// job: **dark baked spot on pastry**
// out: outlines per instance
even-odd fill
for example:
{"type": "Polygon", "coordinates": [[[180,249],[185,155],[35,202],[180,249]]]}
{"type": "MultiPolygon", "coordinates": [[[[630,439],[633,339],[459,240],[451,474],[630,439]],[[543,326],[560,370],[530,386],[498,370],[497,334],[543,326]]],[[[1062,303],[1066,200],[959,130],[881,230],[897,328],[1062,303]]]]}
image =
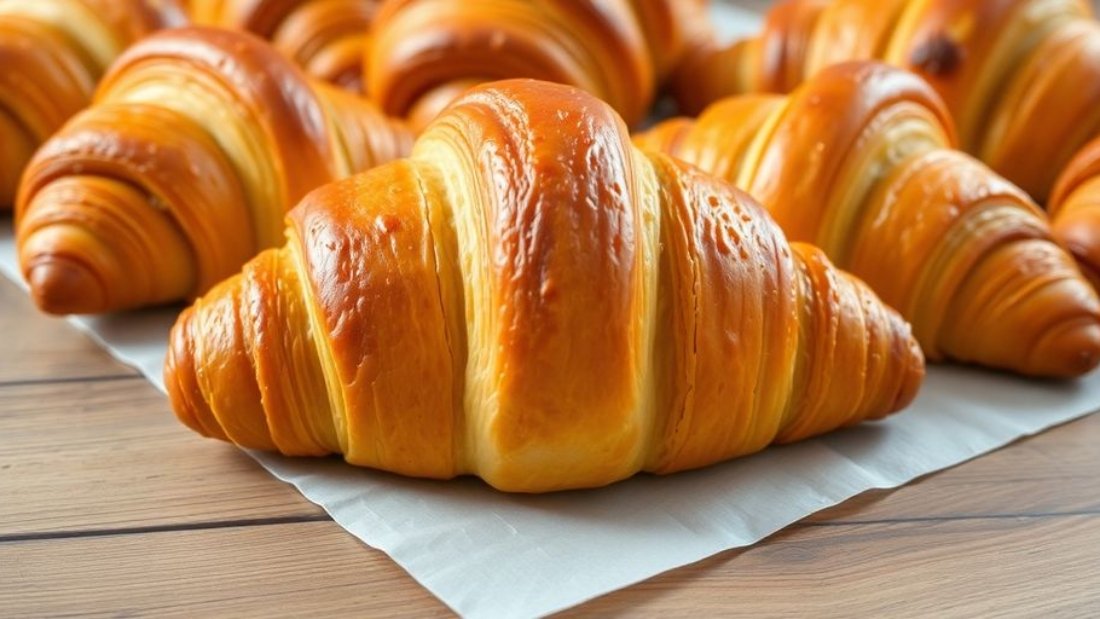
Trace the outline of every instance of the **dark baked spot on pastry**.
{"type": "Polygon", "coordinates": [[[911,54],[910,61],[912,66],[929,75],[940,76],[949,75],[962,63],[964,51],[948,34],[940,33],[931,37],[915,48],[911,54]]]}

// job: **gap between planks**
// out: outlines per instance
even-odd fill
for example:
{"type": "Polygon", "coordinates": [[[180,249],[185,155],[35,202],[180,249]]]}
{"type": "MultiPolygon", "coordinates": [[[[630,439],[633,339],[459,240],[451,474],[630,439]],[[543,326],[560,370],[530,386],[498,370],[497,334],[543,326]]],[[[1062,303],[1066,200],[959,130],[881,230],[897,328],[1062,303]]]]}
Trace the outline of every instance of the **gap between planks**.
{"type": "Polygon", "coordinates": [[[267,526],[330,521],[333,520],[326,514],[311,515],[229,520],[204,521],[189,523],[129,527],[46,532],[4,535],[0,533],[0,544],[36,541],[60,540],[95,537],[104,537],[204,530],[267,526]]]}
{"type": "MultiPolygon", "coordinates": [[[[189,523],[97,529],[93,528],[64,531],[0,535],[0,545],[13,543],[151,534],[267,526],[332,521],[331,517],[327,514],[246,519],[202,521],[189,523]]],[[[790,524],[786,529],[830,527],[848,527],[927,523],[971,522],[1009,520],[1047,520],[1054,519],[1100,517],[1100,510],[1078,510],[1061,512],[942,516],[856,520],[803,521],[790,524]]]]}
{"type": "Polygon", "coordinates": [[[7,380],[7,381],[0,380],[0,389],[11,387],[18,387],[36,385],[44,385],[74,383],[95,383],[102,382],[119,381],[131,379],[145,379],[140,373],[130,373],[128,374],[100,375],[48,378],[24,379],[7,380]]]}

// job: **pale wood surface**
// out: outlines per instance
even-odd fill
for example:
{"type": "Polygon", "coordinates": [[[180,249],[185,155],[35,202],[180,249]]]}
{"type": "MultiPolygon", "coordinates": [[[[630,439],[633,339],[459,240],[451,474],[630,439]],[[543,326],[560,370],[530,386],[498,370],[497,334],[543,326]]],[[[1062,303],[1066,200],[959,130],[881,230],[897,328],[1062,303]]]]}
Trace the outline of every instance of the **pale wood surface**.
{"type": "Polygon", "coordinates": [[[0,304],[6,311],[0,313],[0,343],[5,351],[18,352],[18,359],[9,359],[0,364],[0,384],[46,380],[52,381],[102,377],[139,376],[138,372],[114,360],[87,337],[73,337],[60,326],[64,324],[64,319],[42,317],[38,320],[28,321],[24,317],[33,311],[33,305],[23,291],[6,281],[0,289],[0,304]]]}
{"type": "MultiPolygon", "coordinates": [[[[226,445],[199,439],[177,424],[160,392],[97,349],[85,336],[63,322],[38,315],[13,284],[0,279],[0,336],[10,354],[0,357],[0,615],[235,615],[439,616],[450,612],[383,554],[362,545],[289,487],[273,479],[246,455],[226,445]]],[[[894,491],[871,492],[804,520],[751,549],[728,552],[585,604],[567,614],[666,616],[700,615],[927,616],[1095,616],[1100,610],[1100,419],[1096,414],[894,491]]]]}
{"type": "MultiPolygon", "coordinates": [[[[206,522],[317,516],[324,513],[282,484],[276,483],[243,452],[212,441],[200,440],[175,420],[164,396],[142,378],[128,378],[75,383],[12,385],[0,387],[0,436],[4,444],[0,480],[0,497],[15,497],[0,503],[0,535],[20,535],[134,527],[155,527],[206,522]]],[[[73,337],[67,328],[57,332],[73,337]]]]}

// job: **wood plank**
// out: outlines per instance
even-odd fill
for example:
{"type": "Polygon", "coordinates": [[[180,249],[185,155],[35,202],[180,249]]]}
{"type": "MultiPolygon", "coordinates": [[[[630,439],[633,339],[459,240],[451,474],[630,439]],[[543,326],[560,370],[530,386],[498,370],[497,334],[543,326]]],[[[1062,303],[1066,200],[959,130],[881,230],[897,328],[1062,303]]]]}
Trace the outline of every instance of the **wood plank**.
{"type": "Polygon", "coordinates": [[[46,379],[50,380],[108,376],[137,375],[135,370],[116,361],[89,338],[63,319],[42,314],[33,305],[26,293],[0,274],[0,334],[6,354],[0,356],[0,386],[7,383],[46,379]]]}
{"type": "Polygon", "coordinates": [[[932,475],[897,489],[870,491],[810,517],[808,521],[833,521],[856,522],[911,518],[997,516],[1089,512],[1100,512],[1100,485],[1096,478],[1100,463],[1100,414],[1094,414],[1023,440],[961,465],[932,475]]]}
{"type": "Polygon", "coordinates": [[[42,384],[0,387],[0,480],[0,535],[119,528],[258,518],[318,517],[323,512],[288,485],[275,480],[247,455],[232,446],[200,437],[181,425],[170,411],[166,398],[142,378],[103,382],[42,384]]]}
{"type": "Polygon", "coordinates": [[[29,615],[130,616],[134,615],[239,616],[403,616],[416,617],[449,615],[445,607],[381,552],[365,547],[332,522],[322,522],[74,539],[0,543],[0,607],[5,615],[29,615]]]}
{"type": "MultiPolygon", "coordinates": [[[[726,553],[600,598],[567,613],[571,616],[628,614],[632,616],[795,615],[982,616],[1005,613],[1024,616],[1049,616],[1053,613],[1084,615],[1100,607],[1100,517],[1074,516],[800,527],[747,550],[726,553]]],[[[269,615],[274,608],[284,615],[439,616],[447,611],[382,553],[364,548],[332,523],[325,522],[56,540],[40,540],[0,544],[0,608],[13,615],[269,615]]]]}
{"type": "Polygon", "coordinates": [[[1096,615],[1100,601],[1100,516],[1043,517],[1039,518],[1000,518],[979,520],[796,527],[748,550],[728,552],[598,599],[565,615],[570,616],[625,614],[632,616],[779,616],[848,617],[852,616],[941,617],[1008,616],[1032,617],[1096,615]]]}

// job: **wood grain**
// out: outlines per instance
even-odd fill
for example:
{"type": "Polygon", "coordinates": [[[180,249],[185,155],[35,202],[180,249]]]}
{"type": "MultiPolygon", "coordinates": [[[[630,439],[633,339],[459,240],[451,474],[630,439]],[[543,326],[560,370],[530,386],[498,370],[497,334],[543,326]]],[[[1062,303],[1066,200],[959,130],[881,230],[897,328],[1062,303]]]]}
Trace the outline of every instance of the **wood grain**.
{"type": "Polygon", "coordinates": [[[332,522],[240,527],[56,540],[25,541],[0,545],[0,614],[7,616],[77,615],[82,616],[327,616],[436,616],[449,614],[445,607],[382,553],[365,547],[332,522]]]}
{"type": "Polygon", "coordinates": [[[13,385],[0,387],[0,530],[0,537],[94,529],[111,529],[270,518],[319,517],[323,512],[287,485],[276,481],[243,452],[220,442],[204,440],[182,426],[171,413],[165,397],[142,378],[74,383],[13,385]]]}
{"type": "Polygon", "coordinates": [[[0,314],[0,337],[6,357],[0,365],[0,385],[18,382],[125,376],[138,376],[136,371],[116,361],[89,338],[67,325],[64,319],[46,316],[37,312],[27,295],[13,283],[0,274],[0,307],[5,308],[0,314]]]}
{"type": "Polygon", "coordinates": [[[1086,516],[1002,518],[805,527],[795,527],[745,551],[726,553],[652,579],[630,589],[613,593],[566,614],[571,616],[618,614],[628,609],[631,616],[701,616],[722,615],[843,617],[858,616],[920,617],[1094,616],[1100,604],[1100,519],[1086,516]]]}
{"type": "MultiPolygon", "coordinates": [[[[1082,516],[1009,518],[798,527],[745,551],[726,553],[593,601],[564,614],[569,616],[618,615],[657,617],[694,615],[831,616],[873,615],[906,616],[1086,616],[1100,606],[1100,519],[1082,516]]],[[[0,544],[0,608],[13,615],[101,614],[106,615],[269,615],[275,609],[280,615],[395,616],[439,616],[448,611],[381,553],[363,547],[331,523],[292,524],[0,544]]]]}
{"type": "Polygon", "coordinates": [[[1100,482],[1096,479],[1100,468],[1100,449],[1096,442],[1100,435],[1100,415],[1094,414],[993,452],[963,465],[949,469],[897,489],[866,492],[842,504],[809,517],[807,522],[867,522],[913,518],[968,518],[980,516],[1000,516],[1093,513],[1100,514],[1100,482]]]}

